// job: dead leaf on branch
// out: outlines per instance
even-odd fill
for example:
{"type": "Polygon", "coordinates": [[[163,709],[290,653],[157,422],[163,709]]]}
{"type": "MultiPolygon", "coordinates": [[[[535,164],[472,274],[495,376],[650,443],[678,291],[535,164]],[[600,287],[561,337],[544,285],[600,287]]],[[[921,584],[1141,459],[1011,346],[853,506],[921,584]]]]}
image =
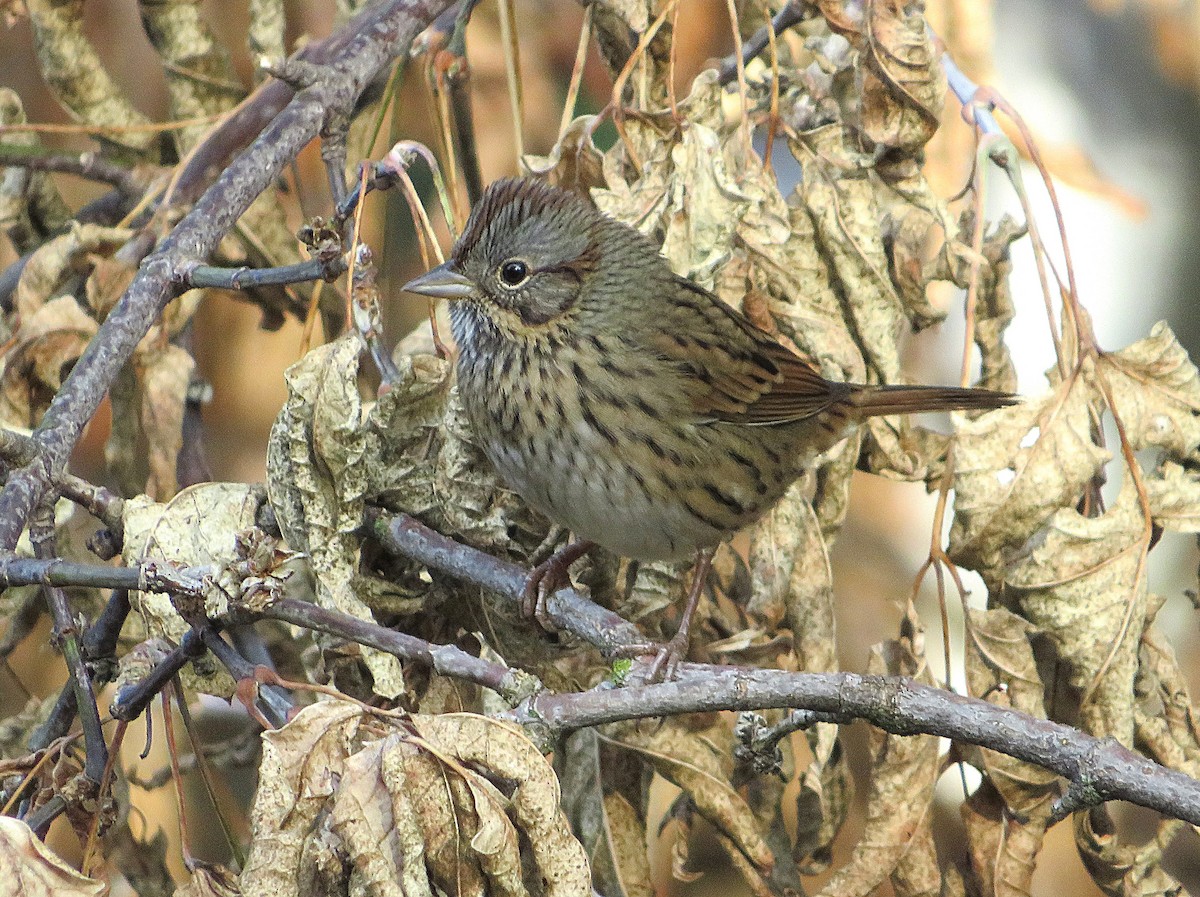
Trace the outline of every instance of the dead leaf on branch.
{"type": "Polygon", "coordinates": [[[1072,506],[1111,455],[1094,444],[1091,435],[1091,404],[1096,396],[1083,372],[1057,384],[1050,392],[957,424],[955,455],[955,515],[949,541],[949,553],[955,562],[980,572],[993,592],[1000,588],[1003,552],[1019,548],[1060,508],[1072,506]]]}
{"type": "Polygon", "coordinates": [[[603,186],[603,157],[593,143],[592,134],[598,123],[598,116],[587,115],[574,118],[547,156],[525,155],[520,161],[525,173],[544,178],[550,184],[580,193],[591,200],[591,189],[603,186]]]}
{"type": "Polygon", "coordinates": [[[350,703],[324,702],[303,709],[285,728],[265,734],[259,790],[252,816],[254,840],[240,884],[247,897],[303,892],[299,884],[317,863],[332,864],[344,886],[352,880],[370,884],[376,894],[432,894],[434,886],[447,893],[521,895],[530,890],[525,875],[535,873],[541,892],[551,897],[589,897],[591,877],[583,850],[571,834],[559,804],[557,779],[541,754],[518,728],[470,714],[383,718],[350,703]],[[327,818],[327,829],[313,824],[327,818]]]}
{"type": "MultiPolygon", "coordinates": [[[[292,549],[307,554],[317,585],[317,604],[375,623],[375,616],[355,587],[360,563],[360,539],[358,531],[363,519],[368,482],[366,411],[358,391],[358,372],[362,346],[357,334],[351,333],[311,351],[284,373],[290,395],[272,429],[268,451],[267,491],[282,531],[292,549]]],[[[392,655],[364,647],[361,654],[374,680],[373,688],[384,697],[395,697],[405,690],[399,660],[392,655]]]]}
{"type": "Polygon", "coordinates": [[[150,477],[146,487],[147,493],[159,500],[168,499],[178,491],[177,471],[178,457],[183,445],[183,429],[185,405],[188,389],[195,366],[192,356],[181,347],[169,344],[144,359],[140,369],[142,393],[140,424],[148,444],[150,477]]]}
{"type": "Polygon", "coordinates": [[[94,253],[104,257],[133,237],[133,231],[122,228],[109,228],[98,225],[73,223],[68,231],[45,243],[34,252],[22,271],[14,299],[15,310],[21,319],[28,318],[41,306],[57,296],[69,278],[85,274],[92,269],[94,262],[91,257],[94,253]]]}
{"type": "Polygon", "coordinates": [[[608,897],[651,897],[654,893],[649,862],[646,852],[646,821],[620,791],[606,790],[602,766],[603,752],[595,729],[584,729],[572,733],[555,753],[555,763],[562,789],[564,810],[575,833],[588,855],[597,890],[608,897]]]}
{"type": "Polygon", "coordinates": [[[23,821],[6,816],[0,818],[0,880],[16,888],[21,897],[100,897],[108,892],[108,886],[103,882],[83,876],[69,866],[46,846],[23,821]]]}
{"type": "Polygon", "coordinates": [[[1142,846],[1124,843],[1119,839],[1105,806],[1074,814],[1075,837],[1080,856],[1096,884],[1109,897],[1178,897],[1185,890],[1162,866],[1163,851],[1183,824],[1177,820],[1160,820],[1156,836],[1142,846]]]}
{"type": "Polygon", "coordinates": [[[750,874],[749,884],[755,888],[770,875],[774,860],[757,817],[744,798],[730,783],[732,768],[732,746],[727,724],[718,716],[703,729],[695,729],[695,721],[679,717],[666,719],[661,725],[653,726],[639,720],[605,727],[605,734],[619,746],[635,752],[664,778],[681,788],[695,809],[729,839],[730,847],[742,854],[748,862],[743,871],[750,874]]]}
{"type": "MultiPolygon", "coordinates": [[[[797,668],[811,672],[828,672],[838,670],[834,621],[832,576],[821,526],[805,494],[804,483],[796,483],[753,530],[749,561],[753,588],[747,612],[765,615],[768,632],[781,623],[791,629],[797,668]]],[[[801,773],[800,790],[796,797],[797,831],[793,852],[806,874],[818,874],[832,861],[831,845],[851,808],[853,785],[837,724],[817,723],[804,732],[814,759],[801,773]]]]}
{"type": "Polygon", "coordinates": [[[1106,377],[1112,390],[1115,412],[1120,416],[1135,451],[1150,447],[1161,448],[1172,460],[1197,462],[1200,445],[1200,373],[1166,323],[1160,321],[1151,328],[1149,336],[1116,352],[1101,354],[1097,372],[1106,377]]]}
{"type": "MultiPolygon", "coordinates": [[[[123,560],[128,566],[135,566],[147,559],[188,567],[208,568],[214,571],[236,560],[237,544],[235,534],[254,526],[257,512],[264,498],[261,486],[230,483],[204,483],[185,489],[165,504],[157,503],[145,495],[125,500],[123,517],[124,533],[123,560]]],[[[130,598],[145,627],[135,638],[161,637],[177,645],[192,626],[180,613],[171,597],[165,593],[133,592],[130,598]]],[[[202,657],[183,668],[182,674],[186,686],[206,693],[228,697],[233,694],[233,683],[227,672],[208,657],[202,657]]]]}
{"type": "Polygon", "coordinates": [[[1006,583],[1026,617],[1053,640],[1062,658],[1070,663],[1069,682],[1086,695],[1080,712],[1083,729],[1098,737],[1111,736],[1130,748],[1133,743],[1134,680],[1137,670],[1138,648],[1149,611],[1141,509],[1131,484],[1125,483],[1114,505],[1104,515],[1088,519],[1069,507],[1057,511],[1050,520],[1043,540],[1028,556],[1007,569],[1006,583]]]}
{"type": "Polygon", "coordinates": [[[0,420],[5,426],[26,429],[35,428],[61,385],[64,373],[78,358],[97,331],[97,322],[83,310],[73,296],[61,296],[34,308],[28,316],[21,319],[19,330],[0,361],[0,420]]]}
{"type": "Polygon", "coordinates": [[[1190,695],[1187,678],[1169,641],[1156,624],[1146,627],[1140,648],[1138,677],[1135,687],[1137,702],[1135,709],[1138,742],[1147,753],[1166,766],[1183,771],[1194,777],[1200,776],[1200,723],[1190,695]]]}
{"type": "MultiPolygon", "coordinates": [[[[907,851],[928,852],[932,846],[931,830],[933,789],[940,772],[938,739],[932,736],[895,736],[871,727],[870,732],[872,768],[867,795],[867,819],[863,834],[849,861],[835,872],[818,894],[834,897],[869,894],[890,878],[895,886],[897,877],[905,881],[906,892],[914,886],[917,893],[929,893],[928,868],[920,867],[920,876],[909,877],[916,869],[899,870],[907,851]]],[[[924,653],[924,635],[910,607],[902,638],[875,646],[868,660],[867,674],[908,676],[932,684],[924,653]]],[[[937,880],[931,886],[936,890],[937,880]]]]}
{"type": "Polygon", "coordinates": [[[923,15],[907,14],[907,3],[877,1],[867,5],[867,65],[862,68],[861,109],[863,133],[877,146],[894,147],[908,153],[918,152],[933,135],[938,126],[946,92],[946,78],[923,15]]]}
{"type": "Polygon", "coordinates": [[[191,879],[174,892],[175,897],[242,897],[242,892],[237,882],[237,876],[226,867],[202,862],[192,859],[191,879]]]}
{"type": "MultiPolygon", "coordinates": [[[[977,791],[962,811],[969,821],[970,853],[986,893],[995,893],[999,897],[1025,897],[1031,893],[1033,871],[1044,837],[1052,804],[1060,792],[1059,777],[1040,767],[988,749],[978,750],[989,788],[977,791]],[[991,805],[997,801],[1003,802],[1003,812],[996,813],[991,805]]],[[[1045,717],[1042,685],[1029,639],[1035,628],[1027,621],[1004,608],[986,610],[968,609],[966,668],[969,693],[1001,706],[1010,707],[1040,719],[1045,717]]]]}

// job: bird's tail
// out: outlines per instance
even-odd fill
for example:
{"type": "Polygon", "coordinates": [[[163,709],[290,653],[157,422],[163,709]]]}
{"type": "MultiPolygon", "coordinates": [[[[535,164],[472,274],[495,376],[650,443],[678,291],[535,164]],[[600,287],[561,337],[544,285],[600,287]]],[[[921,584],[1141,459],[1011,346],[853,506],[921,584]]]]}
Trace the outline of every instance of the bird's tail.
{"type": "Polygon", "coordinates": [[[889,385],[859,387],[851,393],[849,400],[861,417],[938,411],[994,409],[1011,405],[1019,400],[1017,396],[1008,393],[977,388],[926,386],[889,385]]]}

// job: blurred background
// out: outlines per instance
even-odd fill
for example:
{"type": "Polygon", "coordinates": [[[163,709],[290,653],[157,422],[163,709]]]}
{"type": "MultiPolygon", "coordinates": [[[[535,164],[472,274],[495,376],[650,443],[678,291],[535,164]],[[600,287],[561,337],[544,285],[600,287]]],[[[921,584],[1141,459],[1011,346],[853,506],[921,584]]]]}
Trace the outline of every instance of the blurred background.
{"type": "MultiPolygon", "coordinates": [[[[1117,349],[1146,335],[1154,321],[1166,319],[1194,357],[1200,346],[1200,317],[1193,311],[1200,289],[1200,167],[1194,145],[1200,126],[1200,3],[1153,0],[1007,0],[1003,3],[930,0],[927,14],[959,64],[978,83],[994,86],[1024,115],[1055,172],[1080,292],[1104,348],[1117,349]]],[[[285,398],[283,370],[301,354],[301,326],[291,319],[273,333],[262,329],[259,309],[213,290],[195,318],[195,349],[200,375],[213,388],[203,414],[205,447],[214,480],[262,481],[268,430],[285,398]]],[[[927,551],[934,501],[920,486],[860,476],[852,494],[852,514],[833,552],[835,586],[839,595],[839,652],[844,669],[862,670],[870,645],[895,636],[901,608],[927,551]]],[[[527,153],[546,153],[555,141],[583,15],[575,3],[520,0],[516,3],[525,106],[524,134],[527,153]]],[[[135,0],[88,0],[87,33],[111,75],[149,119],[168,118],[165,74],[142,29],[135,0]]],[[[495,9],[483,3],[468,30],[475,123],[485,182],[518,169],[495,9]]],[[[404,200],[394,191],[369,199],[365,236],[380,263],[391,339],[423,324],[425,308],[395,289],[421,268],[404,200]]],[[[1193,606],[1184,591],[1196,588],[1197,551],[1191,538],[1168,535],[1153,554],[1151,589],[1165,597],[1161,620],[1192,679],[1193,691],[1200,685],[1200,645],[1193,606]]],[[[1007,336],[1025,394],[1042,390],[1053,355],[1028,241],[1015,246],[1012,291],[1019,312],[1007,336]]],[[[69,120],[40,80],[27,21],[9,4],[7,25],[0,24],[0,84],[19,93],[30,122],[64,123],[69,120]]],[[[724,0],[686,0],[679,19],[677,83],[682,96],[695,74],[733,50],[724,0]]],[[[909,341],[908,370],[913,380],[950,383],[958,377],[961,340],[961,297],[949,292],[932,298],[951,311],[948,323],[909,341]]],[[[1069,822],[1051,831],[1034,879],[1036,895],[1099,894],[1075,853],[1069,822]]],[[[973,138],[952,103],[928,156],[941,194],[957,193],[968,177],[973,138]]],[[[375,158],[389,146],[388,133],[433,144],[429,94],[420,65],[407,71],[397,119],[386,122],[375,158]]],[[[227,47],[244,85],[255,79],[245,40],[245,4],[206,0],[202,12],[227,47]]],[[[43,640],[30,639],[11,660],[22,682],[50,695],[59,684],[43,671],[59,667],[43,640]]],[[[334,3],[307,0],[287,4],[292,41],[327,35],[335,22],[334,3]]],[[[956,847],[962,784],[955,769],[942,778],[946,798],[938,813],[939,847],[951,858],[956,847]]],[[[611,83],[593,46],[577,109],[594,112],[608,101],[611,83]]],[[[739,878],[718,863],[695,883],[670,882],[671,894],[726,894],[741,887],[739,878]]],[[[92,425],[75,461],[81,473],[98,471],[107,430],[103,412],[92,425]]],[[[1180,880],[1200,888],[1200,858],[1191,839],[1170,857],[1169,868],[1180,880]]],[[[932,645],[942,638],[935,591],[927,584],[918,605],[932,645]]],[[[99,196],[100,188],[69,176],[54,176],[73,208],[99,196]]],[[[161,789],[141,803],[151,830],[175,813],[172,799],[161,789]]],[[[989,218],[1021,210],[998,176],[991,183],[989,218]]],[[[304,181],[321,183],[320,161],[312,147],[300,161],[304,181]]],[[[1053,233],[1053,210],[1037,187],[1033,188],[1043,233],[1053,233]]],[[[44,143],[82,152],[90,143],[78,137],[46,135],[44,143]]],[[[861,815],[848,824],[839,842],[844,859],[860,831],[861,815]]],[[[961,651],[956,601],[950,595],[952,657],[961,651]]],[[[0,239],[0,267],[15,259],[12,247],[0,239]]],[[[660,850],[661,882],[669,879],[670,856],[660,850]]],[[[287,209],[293,228],[303,220],[298,201],[287,209]]],[[[693,861],[723,854],[696,846],[693,861]]],[[[974,601],[983,603],[982,587],[968,578],[974,601]]],[[[862,738],[851,743],[865,765],[862,738]]],[[[324,211],[323,196],[308,199],[324,211]]]]}

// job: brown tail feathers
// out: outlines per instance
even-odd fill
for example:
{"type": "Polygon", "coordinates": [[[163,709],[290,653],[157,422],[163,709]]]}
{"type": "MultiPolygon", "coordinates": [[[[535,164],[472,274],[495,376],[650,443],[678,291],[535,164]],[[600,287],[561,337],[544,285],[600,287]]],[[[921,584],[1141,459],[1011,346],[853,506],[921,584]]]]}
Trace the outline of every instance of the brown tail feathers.
{"type": "Polygon", "coordinates": [[[862,417],[937,411],[994,409],[1011,405],[1019,401],[1017,395],[978,388],[890,385],[886,386],[862,386],[851,392],[850,401],[858,410],[862,417]]]}

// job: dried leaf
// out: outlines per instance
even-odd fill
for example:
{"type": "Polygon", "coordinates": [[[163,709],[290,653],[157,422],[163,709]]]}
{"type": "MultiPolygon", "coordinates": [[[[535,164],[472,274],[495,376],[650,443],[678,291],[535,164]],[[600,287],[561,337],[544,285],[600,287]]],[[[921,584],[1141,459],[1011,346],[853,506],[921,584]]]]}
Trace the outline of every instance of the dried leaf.
{"type": "Polygon", "coordinates": [[[603,157],[592,142],[592,134],[598,123],[597,116],[587,115],[573,119],[547,156],[525,154],[520,161],[526,173],[545,178],[550,184],[580,193],[590,198],[590,190],[603,184],[603,157]]]}
{"type": "MultiPolygon", "coordinates": [[[[901,861],[909,848],[919,850],[931,831],[933,789],[940,771],[937,739],[931,736],[895,736],[871,727],[872,772],[867,797],[867,818],[863,835],[849,862],[836,871],[819,893],[839,897],[869,894],[885,880],[896,874],[901,861]]],[[[867,673],[878,675],[905,675],[933,684],[924,659],[923,636],[911,607],[903,625],[908,634],[900,639],[874,647],[868,661],[867,673]]]]}
{"type": "Polygon", "coordinates": [[[472,714],[447,714],[435,717],[413,717],[413,724],[424,737],[461,762],[519,784],[510,800],[513,822],[523,833],[528,842],[532,859],[542,879],[547,897],[591,894],[591,876],[586,856],[571,832],[561,808],[558,782],[549,764],[518,727],[472,714]]]}
{"type": "Polygon", "coordinates": [[[833,599],[832,578],[827,551],[818,520],[805,494],[804,483],[796,483],[790,488],[781,500],[753,528],[750,551],[751,597],[746,611],[770,630],[785,622],[792,629],[800,669],[812,671],[836,670],[833,637],[833,599]]]}
{"type": "MultiPolygon", "coordinates": [[[[147,560],[213,570],[236,559],[237,549],[235,534],[252,526],[263,499],[261,487],[230,483],[204,483],[185,489],[165,504],[158,504],[144,495],[126,500],[123,509],[124,540],[123,559],[127,565],[134,566],[147,560]]],[[[139,611],[147,633],[177,645],[190,627],[167,593],[135,592],[130,595],[134,606],[139,611]]],[[[185,684],[209,694],[232,696],[234,684],[222,667],[204,665],[202,658],[183,669],[185,684]]]]}
{"type": "Polygon", "coordinates": [[[423,857],[423,867],[428,870],[429,882],[441,893],[457,893],[469,897],[486,897],[487,881],[480,863],[471,846],[477,827],[477,821],[471,809],[470,793],[460,777],[449,773],[429,752],[409,745],[409,749],[388,750],[383,757],[384,779],[392,796],[396,838],[404,849],[411,865],[419,867],[418,858],[423,857]]]}
{"type": "Polygon", "coordinates": [[[749,860],[757,878],[769,875],[774,859],[755,814],[746,801],[731,784],[732,758],[729,731],[719,720],[704,730],[692,730],[685,719],[671,717],[658,726],[639,721],[617,724],[608,730],[616,743],[639,754],[649,762],[659,774],[681,788],[699,813],[730,839],[730,843],[749,860]]]}
{"type": "MultiPolygon", "coordinates": [[[[281,528],[291,547],[308,554],[317,585],[317,604],[375,623],[373,611],[362,599],[356,586],[360,559],[360,528],[370,476],[364,408],[356,385],[362,344],[356,333],[350,333],[309,353],[285,372],[289,396],[272,429],[268,457],[267,490],[281,528]]],[[[361,657],[372,674],[375,693],[394,698],[405,688],[398,658],[364,646],[361,657]]]]}
{"type": "Polygon", "coordinates": [[[411,805],[406,802],[404,789],[398,792],[399,802],[385,783],[383,760],[385,752],[396,749],[399,735],[370,743],[346,758],[333,797],[331,813],[332,830],[341,837],[348,861],[364,884],[378,897],[433,897],[424,865],[423,844],[419,831],[413,823],[411,805]]]}
{"type": "Polygon", "coordinates": [[[187,351],[177,346],[169,344],[151,354],[143,354],[141,371],[142,387],[140,423],[148,444],[150,476],[146,486],[147,493],[160,501],[166,501],[179,489],[176,473],[179,453],[183,443],[183,420],[188,387],[195,367],[195,362],[187,351]]]}
{"type": "Polygon", "coordinates": [[[897,148],[908,153],[918,152],[936,131],[946,91],[946,79],[940,64],[940,53],[934,46],[922,14],[909,14],[907,4],[894,0],[886,1],[868,4],[867,65],[862,68],[862,128],[868,139],[876,145],[897,148]]]}
{"type": "Polygon", "coordinates": [[[64,373],[79,357],[96,332],[98,325],[70,295],[48,301],[21,320],[20,327],[12,345],[3,357],[3,370],[0,376],[0,420],[5,426],[29,429],[38,425],[45,410],[61,385],[64,373]]]}
{"type": "MultiPolygon", "coordinates": [[[[980,750],[984,767],[997,799],[1004,803],[1003,818],[980,812],[988,797],[973,798],[973,816],[971,853],[976,862],[976,873],[993,884],[994,893],[1008,897],[1030,895],[1035,862],[1043,841],[1053,801],[1059,794],[1058,776],[1038,766],[989,750],[980,750]],[[981,838],[983,825],[996,827],[981,838]]],[[[967,609],[967,643],[966,665],[969,692],[1001,705],[1044,719],[1043,689],[1029,640],[1034,628],[1029,622],[1000,607],[986,611],[967,609]]]]}
{"type": "Polygon", "coordinates": [[[1137,654],[1148,611],[1148,594],[1144,566],[1144,523],[1133,487],[1126,483],[1113,506],[1102,516],[1087,519],[1071,508],[1060,509],[1050,520],[1044,540],[1029,556],[1007,570],[1007,584],[1026,617],[1054,641],[1062,657],[1070,659],[1070,683],[1086,694],[1080,713],[1084,729],[1095,735],[1113,737],[1130,747],[1133,742],[1133,684],[1137,669],[1137,654]]]}
{"type": "Polygon", "coordinates": [[[1200,533],[1200,471],[1171,461],[1164,461],[1153,475],[1145,477],[1144,483],[1155,524],[1168,530],[1184,533],[1200,533]]]}
{"type": "Polygon", "coordinates": [[[1161,763],[1194,776],[1200,775],[1200,723],[1189,692],[1187,679],[1168,640],[1156,625],[1148,625],[1144,633],[1139,653],[1138,679],[1135,684],[1137,740],[1144,750],[1161,763]]]}
{"type": "MultiPolygon", "coordinates": [[[[753,589],[747,612],[762,614],[769,628],[783,619],[791,630],[798,669],[814,672],[835,671],[838,667],[835,648],[832,578],[819,520],[805,496],[804,483],[795,483],[780,502],[755,527],[751,539],[750,562],[753,589]]],[[[792,856],[801,861],[804,874],[818,874],[832,862],[831,846],[851,806],[852,784],[837,725],[819,723],[804,731],[814,760],[801,774],[800,790],[796,797],[797,831],[792,856]]]]}
{"type": "Polygon", "coordinates": [[[1052,391],[1010,407],[989,412],[973,420],[958,419],[955,452],[955,516],[949,543],[950,556],[958,563],[979,571],[991,585],[998,584],[1002,551],[1021,547],[1058,509],[1076,504],[1085,486],[1109,458],[1109,453],[1095,445],[1091,437],[1090,403],[1094,395],[1085,376],[1079,375],[1058,384],[1052,391]]]}
{"type": "Polygon", "coordinates": [[[205,863],[192,859],[191,879],[175,891],[175,897],[241,897],[242,893],[235,874],[226,867],[205,863]]]}
{"type": "Polygon", "coordinates": [[[103,882],[83,876],[70,867],[44,844],[23,821],[3,815],[0,819],[0,879],[13,886],[21,897],[100,897],[108,892],[108,886],[103,882]]]}
{"type": "Polygon", "coordinates": [[[1163,321],[1152,328],[1149,336],[1119,351],[1100,355],[1098,374],[1106,378],[1112,390],[1115,410],[1121,419],[1134,450],[1153,446],[1163,449],[1169,457],[1181,461],[1196,460],[1200,442],[1200,374],[1171,330],[1163,321]]]}
{"type": "Polygon", "coordinates": [[[654,892],[645,844],[645,822],[620,792],[605,793],[602,780],[600,744],[595,729],[583,729],[571,734],[554,756],[563,796],[563,809],[590,862],[596,889],[607,897],[650,897],[654,892]]]}
{"type": "Polygon", "coordinates": [[[111,228],[93,224],[73,223],[68,231],[43,244],[30,258],[22,271],[15,295],[15,308],[23,321],[29,318],[44,304],[54,298],[69,279],[89,270],[93,264],[92,254],[106,256],[133,237],[134,231],[122,228],[111,228]]]}
{"type": "Polygon", "coordinates": [[[829,128],[803,135],[803,142],[792,141],[793,153],[804,168],[805,176],[798,193],[815,229],[815,238],[844,296],[845,313],[855,337],[856,354],[861,353],[866,365],[848,369],[846,379],[864,380],[867,370],[883,383],[900,381],[900,364],[897,339],[906,320],[904,308],[889,275],[889,261],[883,242],[880,223],[884,207],[877,193],[879,187],[868,178],[866,158],[847,148],[841,128],[829,128]]]}
{"type": "Polygon", "coordinates": [[[1143,845],[1121,843],[1104,807],[1092,811],[1076,813],[1074,817],[1075,837],[1080,856],[1096,884],[1108,897],[1176,897],[1184,892],[1183,886],[1162,868],[1163,850],[1183,824],[1178,820],[1164,820],[1159,823],[1157,836],[1143,845]]]}
{"type": "Polygon", "coordinates": [[[823,873],[833,861],[833,842],[853,807],[854,783],[838,725],[820,722],[804,732],[814,761],[803,771],[796,799],[797,827],[793,855],[800,864],[800,870],[807,875],[823,873]]]}
{"type": "Polygon", "coordinates": [[[315,823],[335,794],[346,760],[363,737],[377,736],[373,720],[365,716],[357,705],[341,702],[323,702],[303,708],[284,728],[264,733],[258,785],[251,817],[252,841],[240,882],[245,897],[274,897],[279,894],[300,893],[301,857],[315,823]]]}

